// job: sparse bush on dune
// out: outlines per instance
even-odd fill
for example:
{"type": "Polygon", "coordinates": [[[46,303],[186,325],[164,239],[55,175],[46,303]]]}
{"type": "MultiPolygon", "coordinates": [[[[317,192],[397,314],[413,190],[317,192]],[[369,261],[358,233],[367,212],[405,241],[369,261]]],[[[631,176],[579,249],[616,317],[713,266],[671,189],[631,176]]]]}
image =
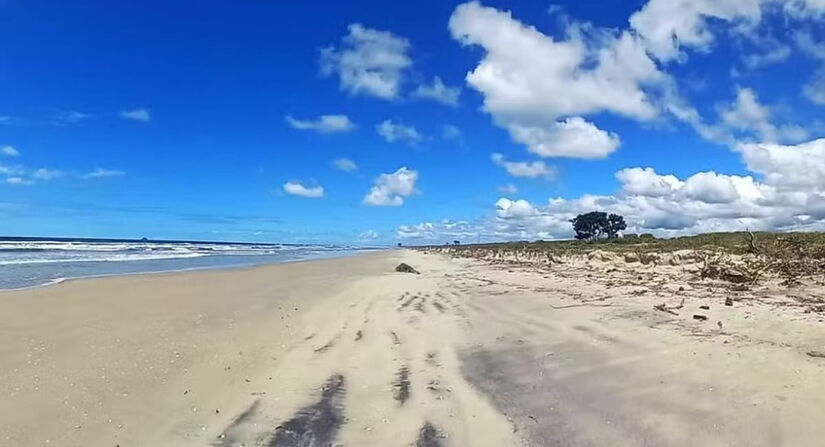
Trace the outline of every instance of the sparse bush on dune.
{"type": "Polygon", "coordinates": [[[692,264],[697,266],[694,270],[700,278],[724,281],[734,284],[748,286],[767,278],[779,278],[785,286],[795,286],[805,279],[814,279],[825,274],[825,233],[765,233],[738,232],[734,233],[712,233],[669,239],[658,239],[650,235],[643,235],[589,242],[579,241],[548,241],[418,247],[422,250],[498,263],[504,263],[551,266],[577,258],[587,262],[621,262],[643,266],[659,265],[680,266],[692,264]]]}

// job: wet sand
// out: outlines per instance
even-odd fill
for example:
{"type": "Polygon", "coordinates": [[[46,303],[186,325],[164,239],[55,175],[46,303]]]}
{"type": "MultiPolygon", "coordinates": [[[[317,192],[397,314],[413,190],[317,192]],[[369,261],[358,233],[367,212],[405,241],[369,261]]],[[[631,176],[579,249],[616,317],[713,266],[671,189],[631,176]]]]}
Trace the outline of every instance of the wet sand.
{"type": "Polygon", "coordinates": [[[690,446],[816,446],[825,436],[825,360],[805,354],[825,347],[825,327],[820,316],[754,302],[725,306],[722,291],[707,294],[687,285],[656,286],[656,271],[624,272],[631,282],[621,286],[622,271],[607,274],[572,268],[539,269],[490,264],[405,250],[229,271],[211,271],[79,280],[44,288],[0,293],[0,440],[2,446],[327,446],[523,446],[690,446]],[[685,310],[676,315],[654,310],[652,304],[686,298],[685,310]],[[393,272],[399,261],[413,265],[422,275],[393,272]],[[706,304],[709,321],[694,321],[689,316],[706,304]]]}

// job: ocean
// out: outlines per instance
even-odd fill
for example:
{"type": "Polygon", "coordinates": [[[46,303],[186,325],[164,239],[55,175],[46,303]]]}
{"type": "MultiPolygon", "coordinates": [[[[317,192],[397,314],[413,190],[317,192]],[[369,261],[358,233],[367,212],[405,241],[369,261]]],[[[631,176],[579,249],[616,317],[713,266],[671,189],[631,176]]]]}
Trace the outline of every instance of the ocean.
{"type": "Polygon", "coordinates": [[[41,238],[0,238],[0,289],[15,289],[52,284],[73,278],[220,268],[234,268],[281,262],[324,258],[350,255],[377,248],[341,245],[262,244],[240,243],[109,239],[41,238]]]}

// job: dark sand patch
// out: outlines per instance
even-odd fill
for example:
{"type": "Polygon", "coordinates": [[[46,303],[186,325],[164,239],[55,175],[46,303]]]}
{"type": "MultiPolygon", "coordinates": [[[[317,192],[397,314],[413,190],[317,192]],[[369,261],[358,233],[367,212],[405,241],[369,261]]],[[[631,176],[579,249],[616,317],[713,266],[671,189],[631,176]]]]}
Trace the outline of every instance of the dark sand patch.
{"type": "Polygon", "coordinates": [[[340,427],[344,422],[343,408],[342,404],[345,392],[345,381],[343,375],[337,374],[330,377],[322,387],[321,398],[318,402],[301,410],[291,419],[276,428],[274,435],[266,446],[270,447],[326,447],[333,444],[334,439],[340,427]]]}

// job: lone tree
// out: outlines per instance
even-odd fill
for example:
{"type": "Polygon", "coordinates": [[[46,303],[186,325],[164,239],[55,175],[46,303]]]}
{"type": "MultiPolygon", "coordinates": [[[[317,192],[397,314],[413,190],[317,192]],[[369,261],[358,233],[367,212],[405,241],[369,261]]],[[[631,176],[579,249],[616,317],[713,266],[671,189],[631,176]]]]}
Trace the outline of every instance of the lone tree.
{"type": "Polygon", "coordinates": [[[573,225],[576,239],[583,240],[595,240],[603,238],[616,238],[619,232],[627,228],[627,226],[622,216],[615,214],[609,214],[595,211],[584,214],[580,214],[570,221],[573,225]]]}

